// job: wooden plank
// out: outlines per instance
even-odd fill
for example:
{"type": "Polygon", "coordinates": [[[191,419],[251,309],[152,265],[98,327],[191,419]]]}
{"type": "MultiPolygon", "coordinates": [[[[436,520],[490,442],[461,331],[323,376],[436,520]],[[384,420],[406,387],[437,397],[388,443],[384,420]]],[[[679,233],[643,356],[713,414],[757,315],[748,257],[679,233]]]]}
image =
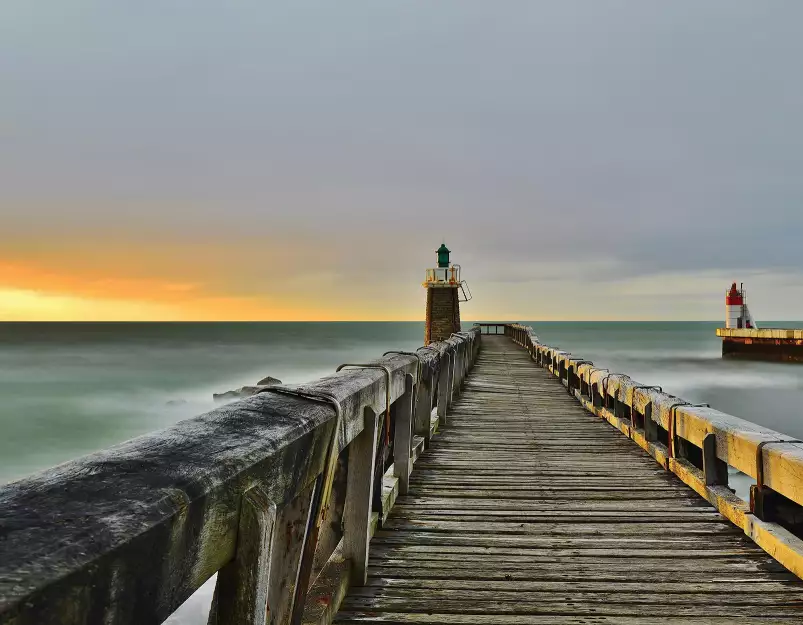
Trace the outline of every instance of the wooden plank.
{"type": "MultiPolygon", "coordinates": [[[[496,559],[533,562],[542,561],[556,562],[563,558],[575,558],[579,560],[588,558],[605,560],[611,558],[616,560],[627,559],[648,560],[666,558],[676,559],[739,558],[745,555],[756,556],[755,547],[748,542],[743,545],[705,545],[692,551],[685,547],[685,543],[679,545],[645,549],[640,553],[634,554],[633,550],[623,550],[610,547],[568,547],[558,548],[551,546],[523,548],[512,546],[431,545],[379,542],[372,543],[371,557],[375,559],[382,557],[389,559],[403,557],[410,561],[419,560],[437,560],[443,562],[454,560],[465,561],[481,556],[491,561],[496,559]]],[[[772,564],[775,560],[766,554],[763,562],[772,564]]],[[[757,562],[763,561],[753,556],[752,561],[757,562]]]]}
{"type": "MultiPolygon", "coordinates": [[[[690,582],[652,581],[648,586],[654,597],[667,601],[666,595],[676,595],[712,593],[718,595],[727,601],[730,595],[760,593],[771,596],[780,594],[796,598],[803,596],[803,589],[791,587],[787,583],[771,580],[760,582],[752,579],[747,581],[734,581],[727,585],[720,582],[690,582]]],[[[507,581],[489,580],[411,579],[381,578],[369,582],[368,587],[378,588],[413,589],[423,593],[438,589],[509,591],[511,586],[507,581]]],[[[613,594],[620,593],[643,593],[645,585],[643,581],[634,582],[585,580],[574,583],[571,590],[580,592],[613,594]]],[[[526,592],[566,593],[565,582],[538,580],[527,580],[517,582],[516,588],[526,592]]]]}
{"type": "MultiPolygon", "coordinates": [[[[459,599],[445,599],[416,596],[402,597],[364,597],[349,595],[342,605],[347,610],[398,611],[451,613],[455,614],[536,615],[566,614],[594,616],[598,615],[655,617],[656,610],[667,616],[697,617],[703,608],[698,605],[686,605],[679,603],[668,603],[658,608],[652,604],[619,603],[616,597],[608,597],[608,601],[600,603],[573,602],[570,596],[559,602],[547,603],[541,600],[533,601],[504,601],[496,599],[466,601],[459,599]]],[[[706,612],[742,620],[751,619],[755,616],[766,616],[768,609],[765,605],[724,604],[720,605],[708,604],[706,612]]],[[[776,604],[771,610],[774,617],[801,618],[803,611],[799,604],[776,604]]]]}
{"type": "MultiPolygon", "coordinates": [[[[350,596],[368,599],[413,599],[424,596],[430,601],[461,601],[465,603],[484,602],[514,602],[518,604],[565,604],[568,600],[587,604],[606,603],[662,606],[667,603],[667,597],[659,594],[645,593],[642,588],[626,592],[616,588],[616,584],[611,584],[603,591],[583,591],[573,588],[570,597],[564,587],[547,590],[540,588],[532,590],[518,583],[514,585],[497,581],[492,589],[481,587],[476,583],[468,587],[452,588],[429,586],[424,593],[420,587],[401,587],[389,584],[385,586],[368,586],[351,590],[350,596]]],[[[672,601],[688,605],[724,606],[730,608],[737,606],[762,606],[766,609],[781,605],[803,608],[803,592],[787,593],[764,593],[754,585],[749,585],[753,591],[727,593],[713,591],[705,593],[678,590],[671,596],[672,601]]]]}

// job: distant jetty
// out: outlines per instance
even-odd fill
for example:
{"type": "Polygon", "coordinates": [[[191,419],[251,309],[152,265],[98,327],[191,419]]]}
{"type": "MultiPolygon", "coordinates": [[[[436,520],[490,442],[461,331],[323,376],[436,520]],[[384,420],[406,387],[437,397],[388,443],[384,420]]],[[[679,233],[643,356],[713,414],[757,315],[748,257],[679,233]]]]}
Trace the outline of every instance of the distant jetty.
{"type": "Polygon", "coordinates": [[[757,360],[791,362],[803,362],[803,329],[758,328],[747,306],[746,293],[742,285],[738,288],[734,282],[726,294],[726,327],[716,329],[717,336],[722,337],[722,356],[729,358],[741,358],[757,360]]]}

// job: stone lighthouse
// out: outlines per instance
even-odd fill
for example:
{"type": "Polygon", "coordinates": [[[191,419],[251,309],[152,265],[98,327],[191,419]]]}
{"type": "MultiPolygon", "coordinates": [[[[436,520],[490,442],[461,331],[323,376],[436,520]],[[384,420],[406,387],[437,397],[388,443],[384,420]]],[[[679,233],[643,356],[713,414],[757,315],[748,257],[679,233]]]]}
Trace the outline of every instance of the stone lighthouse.
{"type": "Polygon", "coordinates": [[[427,290],[425,344],[448,339],[452,334],[461,331],[460,302],[470,299],[465,290],[465,284],[461,279],[459,265],[450,264],[450,252],[444,242],[436,252],[437,256],[437,267],[426,270],[426,279],[423,285],[427,290]]]}

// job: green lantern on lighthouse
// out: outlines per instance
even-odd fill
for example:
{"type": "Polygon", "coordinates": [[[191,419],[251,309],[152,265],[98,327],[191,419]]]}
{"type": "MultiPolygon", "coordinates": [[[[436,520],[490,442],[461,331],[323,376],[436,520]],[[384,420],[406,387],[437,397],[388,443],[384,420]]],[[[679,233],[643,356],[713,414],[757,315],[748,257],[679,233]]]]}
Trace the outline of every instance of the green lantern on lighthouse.
{"type": "Polygon", "coordinates": [[[450,264],[450,250],[446,246],[444,242],[436,252],[437,253],[438,265],[439,268],[448,268],[450,264]]]}

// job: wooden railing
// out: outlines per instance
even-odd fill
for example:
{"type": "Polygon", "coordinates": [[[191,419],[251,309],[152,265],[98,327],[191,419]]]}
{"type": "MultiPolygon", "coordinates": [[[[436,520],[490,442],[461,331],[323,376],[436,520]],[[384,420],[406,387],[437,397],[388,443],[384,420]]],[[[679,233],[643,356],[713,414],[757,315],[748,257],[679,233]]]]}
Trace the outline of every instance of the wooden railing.
{"type": "Polygon", "coordinates": [[[799,577],[803,575],[803,443],[789,436],[705,406],[696,405],[664,392],[658,387],[644,385],[623,374],[613,373],[573,354],[542,344],[531,327],[510,323],[504,332],[517,343],[527,349],[533,360],[559,378],[567,389],[586,409],[607,421],[645,450],[662,466],[673,473],[707,500],[766,551],[799,577]],[[757,481],[751,488],[749,501],[742,500],[728,485],[728,465],[757,481]]]}
{"type": "Polygon", "coordinates": [[[492,335],[504,335],[506,330],[505,329],[511,324],[501,323],[475,323],[474,326],[475,328],[479,328],[481,334],[492,335]]]}
{"type": "Polygon", "coordinates": [[[442,419],[480,349],[480,331],[474,328],[411,354],[392,352],[372,363],[345,366],[344,370],[303,387],[275,389],[0,488],[0,624],[7,625],[142,625],[162,623],[213,574],[219,573],[209,621],[218,625],[323,622],[336,610],[348,585],[365,584],[370,536],[399,493],[405,494],[412,465],[442,419]]]}

